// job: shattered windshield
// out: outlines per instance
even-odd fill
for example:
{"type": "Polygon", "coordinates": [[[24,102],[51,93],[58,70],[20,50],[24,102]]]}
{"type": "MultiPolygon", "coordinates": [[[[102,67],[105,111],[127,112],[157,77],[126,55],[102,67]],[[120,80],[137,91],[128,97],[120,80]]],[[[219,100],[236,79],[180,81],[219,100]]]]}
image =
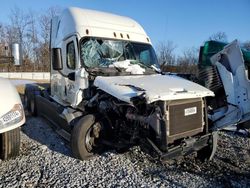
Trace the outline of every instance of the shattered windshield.
{"type": "Polygon", "coordinates": [[[151,69],[158,68],[157,58],[153,49],[151,45],[126,41],[111,40],[90,38],[91,39],[85,40],[81,44],[80,49],[81,61],[86,67],[91,68],[107,68],[112,67],[124,70],[127,72],[133,72],[141,74],[147,69],[151,69]]]}

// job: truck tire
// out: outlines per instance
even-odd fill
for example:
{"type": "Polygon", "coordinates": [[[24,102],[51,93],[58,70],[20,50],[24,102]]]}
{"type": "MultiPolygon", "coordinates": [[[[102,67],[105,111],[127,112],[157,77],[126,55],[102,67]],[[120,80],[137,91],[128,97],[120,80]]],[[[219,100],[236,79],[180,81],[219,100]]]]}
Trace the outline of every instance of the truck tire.
{"type": "Polygon", "coordinates": [[[197,152],[197,158],[202,162],[204,162],[212,160],[212,158],[213,158],[217,148],[218,134],[218,132],[216,131],[214,132],[213,132],[209,140],[208,146],[205,147],[198,151],[197,152]]]}
{"type": "Polygon", "coordinates": [[[35,95],[30,99],[30,112],[32,116],[37,116],[37,107],[35,95]]]}
{"type": "Polygon", "coordinates": [[[30,101],[29,98],[30,100],[29,93],[30,92],[28,88],[26,86],[24,94],[24,106],[30,113],[30,101]]]}
{"type": "Polygon", "coordinates": [[[7,160],[11,158],[13,158],[19,155],[20,147],[20,127],[17,128],[12,130],[11,130],[7,132],[3,133],[0,134],[0,158],[3,160],[7,160]]]}
{"type": "Polygon", "coordinates": [[[25,106],[30,114],[33,116],[36,116],[37,114],[37,110],[36,99],[35,95],[36,97],[36,92],[40,90],[36,87],[38,86],[28,85],[27,85],[25,89],[25,93],[24,100],[25,106]]]}
{"type": "Polygon", "coordinates": [[[99,136],[95,135],[94,131],[98,128],[95,127],[99,127],[99,131],[101,126],[100,123],[96,120],[96,116],[92,115],[86,115],[77,122],[72,131],[71,136],[71,147],[74,158],[75,157],[82,160],[86,160],[90,158],[95,154],[96,154],[100,146],[99,144],[98,146],[98,140],[99,136]]]}

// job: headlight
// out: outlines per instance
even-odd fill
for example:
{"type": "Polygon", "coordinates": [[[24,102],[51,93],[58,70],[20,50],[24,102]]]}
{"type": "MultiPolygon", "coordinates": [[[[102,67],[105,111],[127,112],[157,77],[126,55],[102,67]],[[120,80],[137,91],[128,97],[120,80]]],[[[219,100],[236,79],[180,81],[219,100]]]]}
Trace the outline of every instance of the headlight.
{"type": "Polygon", "coordinates": [[[0,118],[0,128],[4,128],[10,125],[11,125],[15,124],[19,122],[23,119],[24,115],[23,109],[21,104],[15,104],[13,108],[7,113],[1,117],[0,118]]]}

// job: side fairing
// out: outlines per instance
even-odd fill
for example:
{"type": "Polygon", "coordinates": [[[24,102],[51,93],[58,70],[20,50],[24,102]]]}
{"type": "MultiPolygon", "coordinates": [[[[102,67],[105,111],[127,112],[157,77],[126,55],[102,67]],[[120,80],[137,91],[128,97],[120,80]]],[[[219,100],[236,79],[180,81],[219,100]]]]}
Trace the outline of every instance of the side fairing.
{"type": "Polygon", "coordinates": [[[224,49],[211,57],[211,61],[216,67],[219,73],[226,95],[227,105],[222,107],[218,109],[211,115],[210,114],[210,118],[214,123],[214,129],[218,129],[244,122],[250,120],[250,82],[248,78],[248,73],[245,68],[243,56],[241,50],[237,41],[236,40],[224,47],[224,49]]]}

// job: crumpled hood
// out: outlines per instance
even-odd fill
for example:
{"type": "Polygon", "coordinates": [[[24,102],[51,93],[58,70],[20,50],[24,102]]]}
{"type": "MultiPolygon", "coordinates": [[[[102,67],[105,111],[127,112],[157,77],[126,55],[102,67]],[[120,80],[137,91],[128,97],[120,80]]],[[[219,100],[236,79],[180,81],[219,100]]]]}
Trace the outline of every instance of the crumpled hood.
{"type": "Polygon", "coordinates": [[[20,97],[16,89],[11,83],[9,80],[2,78],[0,78],[0,117],[8,112],[13,108],[15,104],[22,104],[20,98],[20,97]]]}
{"type": "Polygon", "coordinates": [[[192,98],[197,98],[209,96],[214,96],[213,92],[202,86],[182,78],[174,75],[164,75],[157,74],[153,75],[147,75],[125,76],[104,77],[100,76],[96,77],[95,82],[94,80],[94,85],[100,89],[121,100],[126,102],[131,103],[130,99],[133,97],[138,96],[144,93],[147,101],[147,103],[151,103],[155,101],[162,100],[174,100],[192,98]]]}

